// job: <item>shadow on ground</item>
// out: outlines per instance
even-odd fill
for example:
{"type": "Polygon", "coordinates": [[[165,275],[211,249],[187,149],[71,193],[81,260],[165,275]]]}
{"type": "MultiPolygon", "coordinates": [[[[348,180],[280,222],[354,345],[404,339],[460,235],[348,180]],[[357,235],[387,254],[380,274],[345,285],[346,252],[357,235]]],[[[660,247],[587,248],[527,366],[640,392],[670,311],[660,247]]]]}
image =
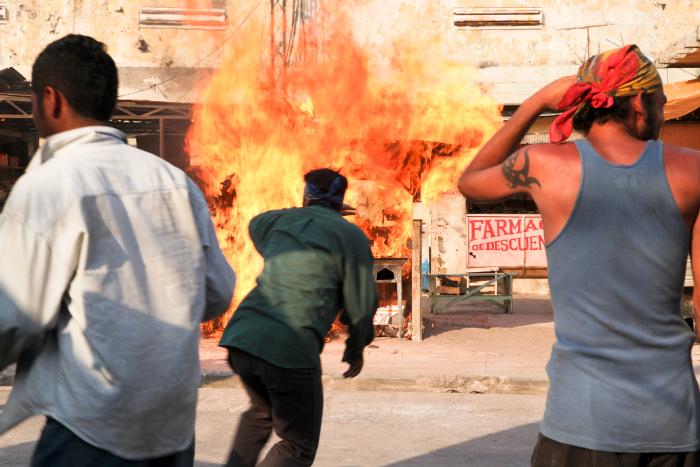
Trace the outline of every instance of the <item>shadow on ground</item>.
{"type": "Polygon", "coordinates": [[[537,438],[539,423],[531,423],[478,438],[465,442],[432,451],[422,455],[385,465],[385,467],[395,467],[454,466],[459,465],[473,467],[527,467],[530,463],[530,457],[537,438]]]}
{"type": "Polygon", "coordinates": [[[32,453],[36,442],[26,442],[2,448],[0,448],[0,464],[4,467],[21,467],[28,466],[30,462],[32,453]]]}

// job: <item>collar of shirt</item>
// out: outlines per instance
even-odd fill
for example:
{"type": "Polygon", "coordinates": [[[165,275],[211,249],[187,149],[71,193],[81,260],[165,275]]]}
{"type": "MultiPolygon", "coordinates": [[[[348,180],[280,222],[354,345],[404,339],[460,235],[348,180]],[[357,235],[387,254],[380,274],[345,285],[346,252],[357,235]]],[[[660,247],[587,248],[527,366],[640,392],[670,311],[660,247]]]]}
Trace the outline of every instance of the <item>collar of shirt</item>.
{"type": "Polygon", "coordinates": [[[55,134],[46,138],[45,142],[35,153],[27,168],[27,173],[56,156],[57,152],[73,144],[90,140],[95,141],[115,139],[126,143],[127,139],[126,135],[117,129],[107,126],[86,126],[55,134]]]}

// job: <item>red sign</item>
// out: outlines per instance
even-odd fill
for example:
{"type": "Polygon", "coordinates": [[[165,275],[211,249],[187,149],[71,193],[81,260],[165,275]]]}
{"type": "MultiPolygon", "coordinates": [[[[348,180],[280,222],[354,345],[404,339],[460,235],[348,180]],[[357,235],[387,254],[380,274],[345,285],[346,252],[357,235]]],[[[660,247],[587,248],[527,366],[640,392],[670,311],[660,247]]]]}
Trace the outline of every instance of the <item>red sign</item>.
{"type": "Polygon", "coordinates": [[[468,215],[468,267],[546,268],[545,242],[541,216],[537,215],[468,215]]]}

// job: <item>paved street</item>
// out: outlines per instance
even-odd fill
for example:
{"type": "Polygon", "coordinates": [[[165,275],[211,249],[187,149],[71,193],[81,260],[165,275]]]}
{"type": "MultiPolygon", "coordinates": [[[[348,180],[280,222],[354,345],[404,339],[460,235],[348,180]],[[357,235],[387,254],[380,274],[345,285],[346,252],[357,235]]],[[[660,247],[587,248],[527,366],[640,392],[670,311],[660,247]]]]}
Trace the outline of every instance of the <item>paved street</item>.
{"type": "MultiPolygon", "coordinates": [[[[364,391],[340,389],[326,390],[326,406],[320,450],[315,465],[324,467],[353,466],[435,466],[514,467],[526,466],[537,432],[537,424],[544,408],[544,395],[521,395],[364,391]]],[[[243,390],[232,388],[224,389],[206,388],[201,390],[197,424],[197,467],[219,466],[225,459],[238,417],[248,404],[243,390]]],[[[4,467],[26,466],[43,423],[42,419],[37,417],[26,422],[0,438],[0,465],[4,467]]],[[[0,407],[5,403],[9,388],[0,388],[0,407]]]]}

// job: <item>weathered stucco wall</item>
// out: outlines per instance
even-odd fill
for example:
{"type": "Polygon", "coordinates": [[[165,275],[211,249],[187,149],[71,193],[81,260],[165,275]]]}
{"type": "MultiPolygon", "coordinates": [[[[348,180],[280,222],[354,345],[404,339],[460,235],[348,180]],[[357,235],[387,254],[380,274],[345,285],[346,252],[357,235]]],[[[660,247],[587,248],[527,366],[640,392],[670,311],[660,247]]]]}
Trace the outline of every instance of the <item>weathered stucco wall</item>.
{"type": "MultiPolygon", "coordinates": [[[[136,99],[187,100],[193,96],[188,91],[197,83],[198,73],[217,64],[223,50],[220,46],[257,2],[245,0],[203,0],[199,2],[192,0],[7,0],[0,3],[7,6],[8,20],[0,24],[0,37],[3,45],[0,51],[0,68],[13,66],[29,78],[33,59],[48,43],[70,33],[78,33],[90,35],[105,43],[120,69],[122,84],[120,94],[129,93],[175,76],[177,77],[157,88],[133,95],[136,99]],[[163,29],[145,28],[139,24],[139,11],[141,7],[198,7],[226,8],[227,17],[227,30],[180,29],[174,28],[163,29]]],[[[254,14],[264,15],[266,10],[258,8],[254,14]]]]}
{"type": "MultiPolygon", "coordinates": [[[[36,54],[49,42],[69,33],[79,33],[93,36],[107,44],[112,55],[120,66],[141,67],[190,67],[208,51],[216,47],[226,35],[226,31],[218,31],[195,29],[165,29],[141,28],[139,22],[139,8],[144,7],[184,7],[195,4],[191,0],[6,0],[8,12],[8,20],[0,26],[3,44],[0,60],[0,66],[31,65],[36,54]]],[[[246,8],[247,1],[222,0],[215,2],[216,6],[226,9],[230,16],[228,24],[234,23],[237,14],[246,8]]],[[[198,65],[209,66],[215,63],[217,56],[213,56],[198,65]]]]}
{"type": "MultiPolygon", "coordinates": [[[[415,0],[389,3],[381,0],[369,0],[364,7],[353,9],[353,27],[358,38],[376,50],[375,59],[386,64],[391,60],[395,51],[405,49],[408,42],[411,49],[427,51],[424,57],[437,65],[453,61],[475,67],[478,71],[477,78],[485,84],[495,99],[504,104],[517,104],[543,84],[565,74],[574,73],[587,55],[633,42],[652,58],[659,59],[684,42],[697,42],[700,23],[700,9],[697,0],[541,0],[537,1],[501,0],[478,2],[466,0],[415,0]],[[458,8],[481,6],[509,8],[526,7],[540,7],[543,13],[543,25],[537,29],[519,29],[508,27],[497,29],[465,29],[453,25],[453,11],[458,8]]],[[[662,76],[668,81],[686,80],[693,76],[679,70],[662,76]]]]}
{"type": "MultiPolygon", "coordinates": [[[[482,3],[466,0],[362,0],[350,8],[350,23],[356,36],[369,50],[377,66],[387,66],[397,51],[411,53],[436,66],[451,61],[468,65],[478,70],[477,78],[485,83],[497,100],[503,103],[518,103],[542,82],[573,71],[587,54],[635,41],[649,56],[659,58],[688,36],[697,36],[700,16],[697,0],[497,0],[482,3]],[[537,29],[465,29],[454,26],[453,10],[476,6],[512,8],[537,7],[543,10],[543,25],[537,29]]],[[[197,73],[188,68],[205,69],[216,65],[221,56],[222,44],[250,13],[264,19],[269,13],[269,1],[247,0],[0,0],[7,7],[8,20],[0,25],[0,36],[3,46],[0,52],[0,67],[14,66],[27,75],[37,53],[50,41],[72,32],[92,35],[106,43],[122,71],[122,94],[177,76],[165,84],[135,96],[140,99],[191,100],[193,94],[188,92],[198,81],[197,73]],[[146,29],[139,26],[139,8],[144,7],[199,7],[225,8],[227,17],[226,30],[219,31],[188,29],[146,29]]],[[[350,4],[339,0],[314,0],[333,9],[350,4]]],[[[688,75],[681,74],[671,80],[688,79],[688,75]]]]}
{"type": "Polygon", "coordinates": [[[514,0],[495,0],[488,2],[477,2],[466,0],[419,0],[395,2],[372,0],[365,2],[365,7],[353,9],[355,30],[368,42],[379,45],[390,44],[395,37],[405,36],[409,30],[411,41],[427,41],[433,44],[432,53],[465,62],[480,68],[499,66],[539,66],[578,65],[586,55],[627,43],[636,43],[652,57],[659,57],[673,44],[686,36],[695,34],[700,23],[700,11],[697,0],[540,0],[536,1],[514,0]],[[511,8],[524,7],[537,7],[543,10],[543,25],[538,29],[518,29],[511,27],[496,29],[464,29],[453,26],[453,9],[478,6],[511,8]]]}

